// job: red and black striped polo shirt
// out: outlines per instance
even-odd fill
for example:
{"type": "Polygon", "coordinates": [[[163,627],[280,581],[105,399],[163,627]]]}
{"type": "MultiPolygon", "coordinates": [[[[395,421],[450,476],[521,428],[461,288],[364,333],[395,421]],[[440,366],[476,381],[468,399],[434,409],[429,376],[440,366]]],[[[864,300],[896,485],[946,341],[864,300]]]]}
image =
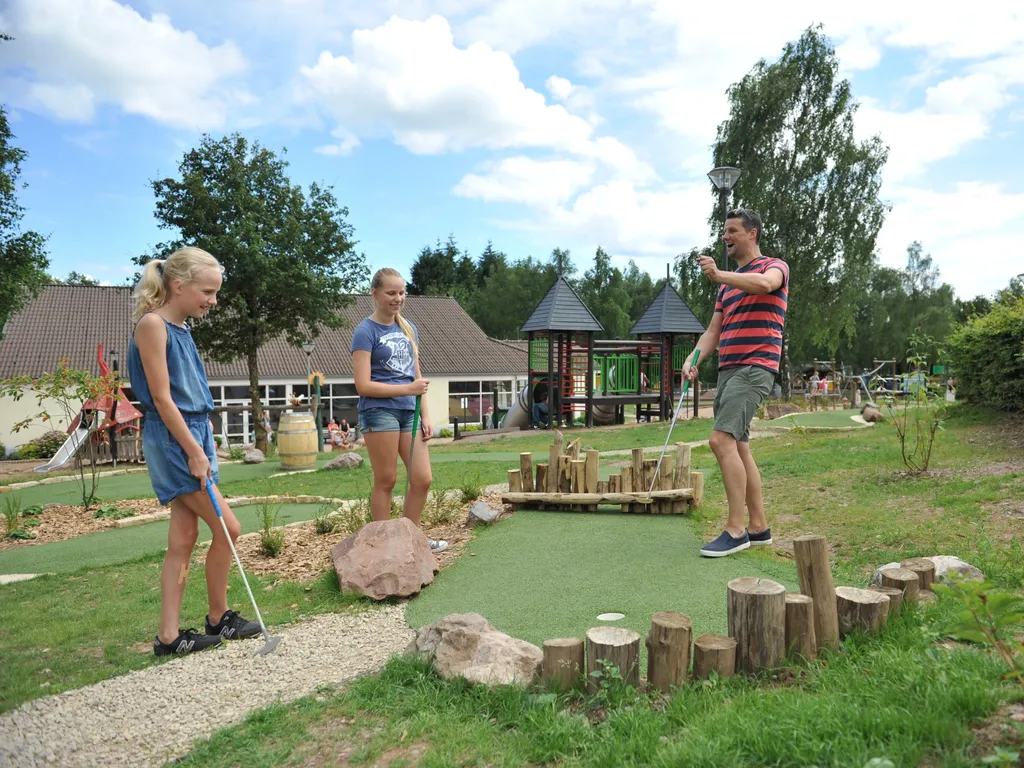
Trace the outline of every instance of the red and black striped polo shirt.
{"type": "Polygon", "coordinates": [[[748,294],[739,289],[726,285],[720,286],[715,311],[723,313],[722,328],[719,344],[719,368],[724,369],[748,365],[758,366],[778,374],[780,364],[782,337],[788,301],[789,267],[787,263],[779,259],[762,256],[735,271],[739,273],[754,273],[763,274],[772,269],[779,269],[784,275],[783,285],[773,293],[761,295],[748,294]]]}

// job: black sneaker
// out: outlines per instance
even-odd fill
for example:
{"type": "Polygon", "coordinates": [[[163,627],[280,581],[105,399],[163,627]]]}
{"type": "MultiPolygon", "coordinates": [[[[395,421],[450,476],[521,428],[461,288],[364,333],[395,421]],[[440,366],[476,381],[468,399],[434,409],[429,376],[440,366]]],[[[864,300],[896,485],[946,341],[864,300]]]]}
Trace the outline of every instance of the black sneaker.
{"type": "Polygon", "coordinates": [[[246,639],[261,635],[261,628],[259,624],[245,619],[234,611],[228,610],[223,615],[218,625],[212,625],[208,614],[206,618],[206,630],[209,635],[217,635],[227,640],[246,639]]]}
{"type": "Polygon", "coordinates": [[[747,531],[751,547],[752,546],[762,546],[772,544],[771,528],[766,528],[765,530],[756,533],[747,531]]]}
{"type": "Polygon", "coordinates": [[[223,641],[220,636],[213,634],[201,634],[197,629],[186,629],[179,632],[178,636],[170,643],[163,643],[157,635],[154,644],[154,656],[183,655],[219,646],[223,641]]]}
{"type": "Polygon", "coordinates": [[[717,539],[701,548],[700,554],[705,557],[723,557],[750,548],[750,539],[748,534],[745,530],[741,537],[737,538],[730,535],[728,531],[724,531],[717,539]]]}

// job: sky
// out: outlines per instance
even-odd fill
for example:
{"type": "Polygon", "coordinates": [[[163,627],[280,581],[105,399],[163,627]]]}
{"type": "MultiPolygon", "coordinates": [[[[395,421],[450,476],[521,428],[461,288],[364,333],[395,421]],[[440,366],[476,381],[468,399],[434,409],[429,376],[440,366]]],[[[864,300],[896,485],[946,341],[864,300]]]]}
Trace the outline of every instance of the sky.
{"type": "Polygon", "coordinates": [[[1024,270],[1018,243],[1024,227],[1024,13],[1015,0],[952,4],[938,14],[934,3],[863,0],[858,2],[698,3],[680,0],[19,0],[0,2],[0,30],[16,39],[0,45],[0,90],[18,146],[29,152],[23,167],[25,226],[47,235],[52,275],[78,271],[103,282],[122,283],[134,271],[130,259],[170,237],[158,227],[151,181],[176,175],[182,156],[208,133],[216,138],[236,131],[285,156],[293,183],[332,185],[371,269],[389,265],[407,273],[419,250],[451,235],[476,258],[489,241],[512,258],[547,258],[554,247],[567,248],[582,272],[599,245],[623,268],[632,260],[659,278],[675,255],[710,241],[707,219],[715,198],[707,175],[716,128],[728,115],[726,91],[762,58],[773,59],[808,26],[822,24],[859,103],[854,130],[861,139],[878,133],[890,148],[881,195],[892,206],[877,244],[882,264],[904,267],[907,245],[918,240],[962,299],[995,292],[1024,270]]]}

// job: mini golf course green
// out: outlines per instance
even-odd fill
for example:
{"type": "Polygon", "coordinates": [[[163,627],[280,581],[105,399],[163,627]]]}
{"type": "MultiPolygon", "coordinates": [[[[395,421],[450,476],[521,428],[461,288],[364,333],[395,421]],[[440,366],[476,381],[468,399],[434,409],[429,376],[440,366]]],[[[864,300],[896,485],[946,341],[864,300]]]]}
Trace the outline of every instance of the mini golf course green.
{"type": "Polygon", "coordinates": [[[698,551],[703,542],[694,535],[692,522],[680,517],[599,513],[519,511],[500,523],[481,531],[459,559],[408,605],[407,618],[414,629],[452,613],[478,612],[499,630],[538,645],[555,637],[583,637],[588,628],[603,625],[596,616],[608,612],[625,613],[625,618],[608,624],[647,633],[652,613],[665,610],[680,610],[693,620],[694,635],[726,631],[726,583],[740,576],[758,576],[772,579],[796,590],[795,566],[770,560],[750,550],[725,558],[701,558],[698,551]]]}
{"type": "MultiPolygon", "coordinates": [[[[164,520],[121,529],[112,529],[61,541],[0,551],[0,574],[68,572],[85,567],[101,567],[130,561],[153,552],[161,552],[166,549],[169,521],[164,520]]],[[[280,525],[311,519],[319,508],[317,504],[281,504],[279,514],[280,525]]],[[[244,534],[259,530],[256,514],[258,507],[253,504],[234,508],[244,534]]],[[[209,527],[200,522],[199,543],[211,538],[209,527]]]]}
{"type": "Polygon", "coordinates": [[[820,411],[798,413],[763,423],[770,426],[779,426],[786,428],[795,426],[821,428],[870,428],[874,425],[860,423],[853,420],[852,417],[860,415],[860,409],[848,409],[844,410],[820,411]]]}

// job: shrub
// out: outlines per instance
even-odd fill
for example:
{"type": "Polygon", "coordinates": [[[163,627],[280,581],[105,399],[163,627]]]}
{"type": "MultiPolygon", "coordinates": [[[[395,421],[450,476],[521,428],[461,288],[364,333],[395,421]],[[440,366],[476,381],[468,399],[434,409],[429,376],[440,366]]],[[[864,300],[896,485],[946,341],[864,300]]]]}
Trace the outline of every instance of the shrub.
{"type": "Polygon", "coordinates": [[[989,406],[1006,411],[1024,411],[1024,297],[1016,297],[995,304],[989,314],[973,318],[956,329],[947,342],[948,354],[957,382],[957,396],[976,404],[989,406]]]}
{"type": "Polygon", "coordinates": [[[42,458],[41,448],[33,442],[29,442],[19,447],[16,452],[15,457],[20,460],[36,460],[42,458]]]}
{"type": "Polygon", "coordinates": [[[239,461],[243,459],[245,455],[245,451],[244,447],[238,445],[229,447],[229,460],[234,461],[239,461]]]}
{"type": "Polygon", "coordinates": [[[467,477],[462,480],[459,490],[461,491],[463,502],[471,502],[479,498],[484,494],[478,478],[471,478],[467,477]]]}
{"type": "Polygon", "coordinates": [[[5,526],[5,531],[8,537],[12,536],[19,528],[19,520],[21,513],[21,497],[9,493],[4,496],[3,515],[5,526]]]}
{"type": "Polygon", "coordinates": [[[6,447],[1,441],[0,443],[0,460],[2,460],[6,458],[6,447]]]}
{"type": "Polygon", "coordinates": [[[441,438],[449,438],[453,437],[453,430],[446,428],[440,430],[438,436],[441,438]]]}
{"type": "Polygon", "coordinates": [[[58,431],[50,431],[30,442],[40,447],[40,458],[52,458],[62,446],[68,437],[66,434],[58,431]]]}
{"type": "Polygon", "coordinates": [[[223,444],[223,436],[219,435],[215,435],[214,438],[217,448],[221,448],[223,444]]]}
{"type": "Polygon", "coordinates": [[[284,530],[277,528],[280,506],[267,502],[263,502],[257,506],[257,520],[260,527],[259,535],[260,539],[260,553],[268,557],[275,557],[283,551],[285,540],[284,530]]]}
{"type": "Polygon", "coordinates": [[[444,524],[451,524],[457,520],[461,512],[462,507],[461,500],[461,492],[448,489],[437,489],[432,491],[424,507],[422,518],[425,525],[429,527],[444,524]]]}
{"type": "Polygon", "coordinates": [[[357,532],[372,519],[368,498],[360,498],[342,507],[338,512],[336,517],[337,521],[336,529],[340,527],[345,532],[350,535],[357,532]]]}
{"type": "Polygon", "coordinates": [[[326,535],[334,532],[337,522],[332,505],[326,504],[320,506],[313,519],[315,532],[319,535],[326,535]]]}
{"type": "Polygon", "coordinates": [[[92,517],[97,518],[107,518],[117,520],[134,517],[136,513],[132,510],[128,509],[124,509],[112,504],[107,504],[99,507],[92,517]]]}

